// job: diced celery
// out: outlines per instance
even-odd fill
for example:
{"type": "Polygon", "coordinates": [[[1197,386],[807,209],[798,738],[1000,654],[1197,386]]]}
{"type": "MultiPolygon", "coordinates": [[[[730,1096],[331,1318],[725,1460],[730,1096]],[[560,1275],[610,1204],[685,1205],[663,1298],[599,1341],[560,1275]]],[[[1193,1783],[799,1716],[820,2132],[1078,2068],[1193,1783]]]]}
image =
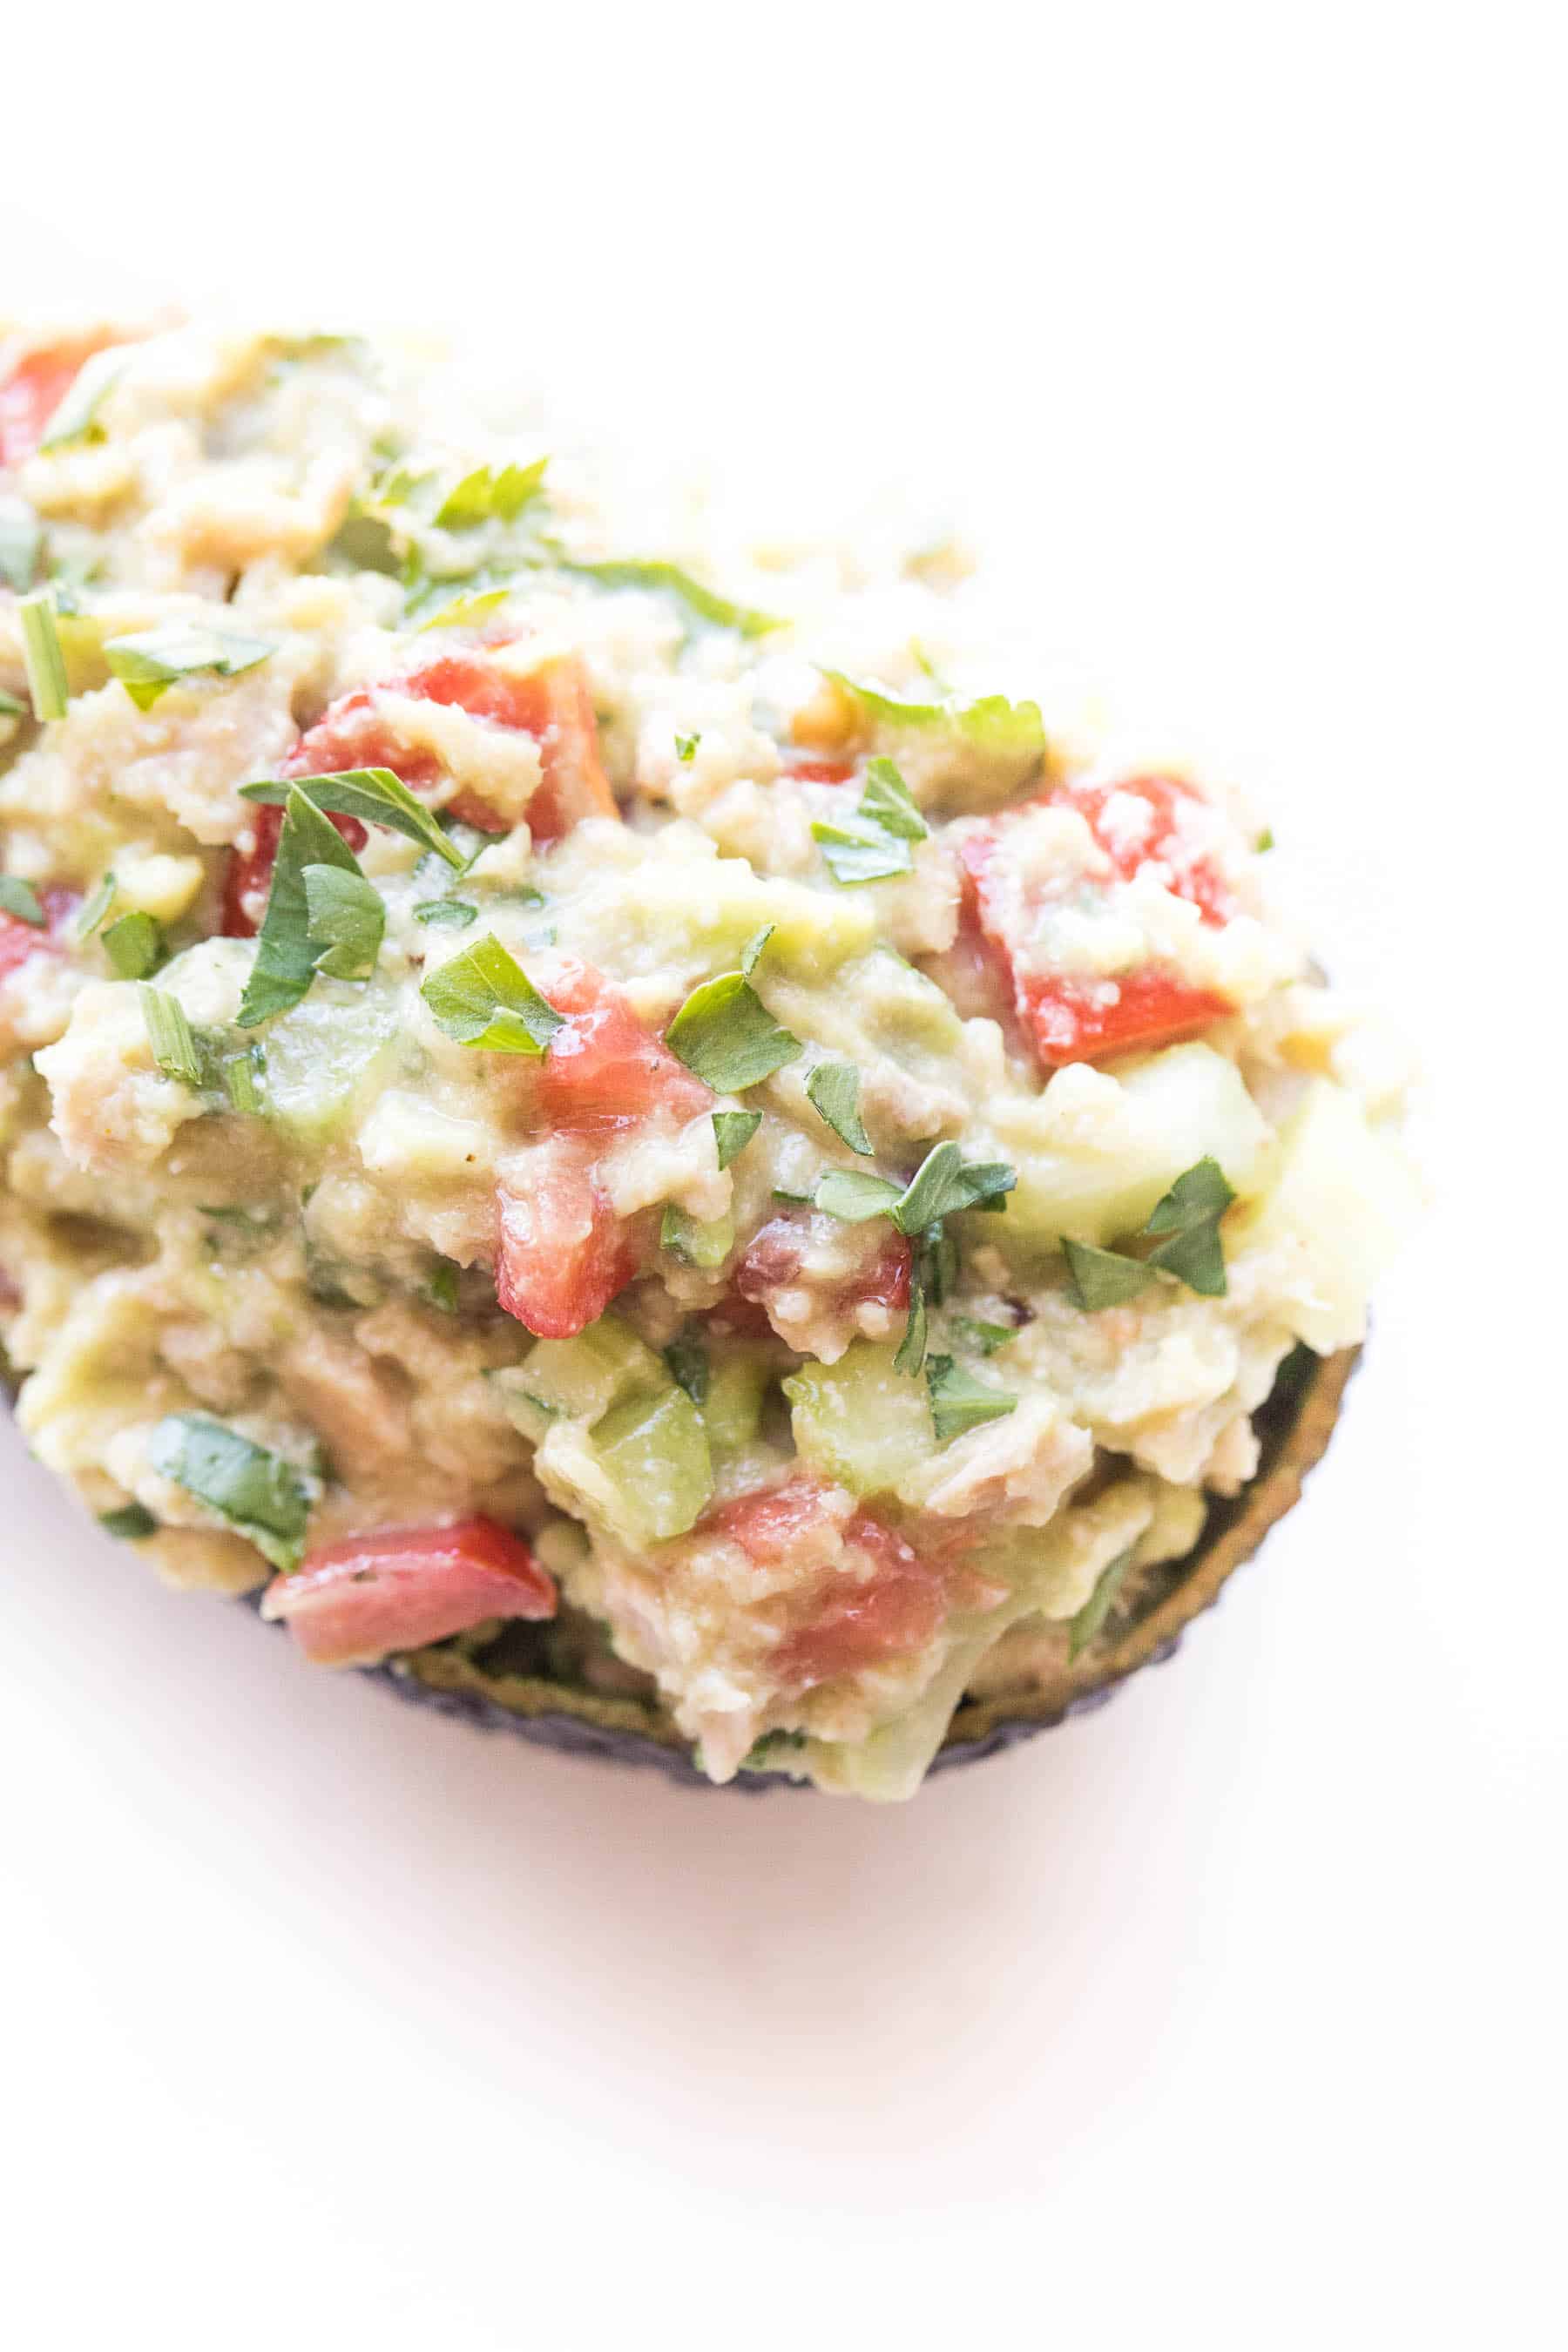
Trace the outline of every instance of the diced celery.
{"type": "Polygon", "coordinates": [[[396,1066],[401,1041],[395,998],[389,994],[365,993],[350,1002],[335,996],[327,984],[319,982],[310,997],[273,1023],[266,1034],[265,1108],[269,1116],[306,1139],[317,1139],[349,1118],[353,1110],[396,1066]]]}
{"type": "Polygon", "coordinates": [[[726,1354],[724,1359],[710,1365],[707,1391],[700,1410],[711,1450],[721,1453],[734,1452],[750,1444],[757,1436],[770,1368],[764,1356],[747,1353],[726,1354]]]}
{"type": "Polygon", "coordinates": [[[616,1530],[631,1541],[659,1541],[683,1532],[693,1525],[712,1496],[713,1481],[709,1443],[701,1415],[686,1392],[671,1382],[651,1394],[637,1393],[614,1405],[590,1433],[590,1444],[601,1470],[614,1490],[616,1530]]]}
{"type": "Polygon", "coordinates": [[[860,1496],[893,1488],[908,1473],[930,1457],[935,1444],[924,1383],[896,1371],[892,1349],[858,1340],[832,1366],[808,1360],[783,1384],[791,1404],[795,1440],[800,1454],[814,1468],[860,1496]]]}
{"type": "Polygon", "coordinates": [[[1001,1097],[989,1108],[990,1130],[1000,1153],[1016,1165],[1018,1182],[996,1227],[998,1239],[1057,1241],[1061,1235],[1102,1246],[1136,1232],[1176,1178],[1206,1155],[1215,1159],[1238,1196],[1257,1192],[1268,1165],[1270,1131],[1233,1064],[1205,1045],[1194,1042],[1121,1066],[1113,1075],[1121,1099],[1104,1118],[1082,1122],[1082,1135],[1065,1144],[1056,1131],[1048,1097],[1001,1097]]]}
{"type": "Polygon", "coordinates": [[[521,1366],[497,1371],[490,1377],[506,1412],[523,1435],[539,1444],[554,1420],[595,1423],[616,1402],[635,1391],[657,1392],[669,1378],[658,1358],[616,1317],[605,1313],[574,1339],[538,1340],[521,1366]]]}
{"type": "Polygon", "coordinates": [[[1367,1296],[1403,1241],[1422,1205],[1416,1180],[1396,1148],[1373,1130],[1356,1097],[1327,1079],[1317,1079],[1282,1133],[1279,1177],[1266,1197],[1236,1224],[1226,1253],[1293,1245],[1299,1253],[1295,1283],[1288,1267],[1280,1276],[1292,1293],[1286,1319],[1299,1339],[1321,1353],[1356,1343],[1363,1334],[1367,1296]]]}

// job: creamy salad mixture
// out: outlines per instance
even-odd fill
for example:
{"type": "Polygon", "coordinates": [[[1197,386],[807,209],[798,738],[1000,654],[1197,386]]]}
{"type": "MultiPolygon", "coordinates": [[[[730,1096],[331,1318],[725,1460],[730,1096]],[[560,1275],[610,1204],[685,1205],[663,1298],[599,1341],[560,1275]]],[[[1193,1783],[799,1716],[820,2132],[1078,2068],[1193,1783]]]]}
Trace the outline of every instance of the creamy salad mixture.
{"type": "Polygon", "coordinates": [[[1362,1337],[1367,1291],[1415,1205],[1396,1141],[1401,1070],[1317,974],[1266,897],[1269,839],[1228,792],[1067,751],[1035,703],[998,694],[938,561],[889,565],[628,540],[577,459],[452,422],[448,390],[346,339],[187,331],[12,337],[0,359],[0,1313],[28,1442],[151,1566],[181,1584],[264,1594],[311,1658],[359,1664],[553,1617],[573,1671],[657,1693],[714,1779],[770,1768],[874,1795],[909,1792],[965,1690],[1007,1688],[1096,1635],[1125,1581],[1194,1545],[1211,1496],[1237,1494],[1258,1464],[1252,1417],[1295,1344],[1330,1353],[1362,1337]]]}

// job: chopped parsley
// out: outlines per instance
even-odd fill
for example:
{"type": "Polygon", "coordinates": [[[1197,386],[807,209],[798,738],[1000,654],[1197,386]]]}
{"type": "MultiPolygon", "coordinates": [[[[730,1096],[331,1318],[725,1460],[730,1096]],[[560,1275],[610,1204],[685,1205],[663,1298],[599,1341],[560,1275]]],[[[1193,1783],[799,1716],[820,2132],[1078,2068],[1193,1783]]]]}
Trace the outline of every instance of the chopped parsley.
{"type": "Polygon", "coordinates": [[[47,928],[47,917],[33,885],[19,877],[0,875],[0,910],[36,929],[47,928]]]}
{"type": "Polygon", "coordinates": [[[251,971],[237,1017],[237,1026],[247,1029],[302,1001],[319,968],[340,958],[344,944],[341,937],[314,935],[306,868],[330,867],[356,881],[362,880],[357,861],[336,828],[301,789],[289,786],[268,902],[251,971]]]}
{"type": "Polygon", "coordinates": [[[142,911],[132,911],[120,918],[102,933],[103,949],[117,976],[124,980],[147,980],[166,959],[167,951],[161,926],[153,917],[142,911]]]}
{"type": "Polygon", "coordinates": [[[458,899],[441,898],[416,903],[412,909],[416,920],[427,927],[447,928],[467,928],[478,919],[479,908],[473,903],[458,899]]]}
{"type": "Polygon", "coordinates": [[[666,1033],[666,1043],[680,1060],[717,1093],[735,1093],[758,1083],[799,1056],[803,1049],[800,1041],[776,1023],[743,972],[735,970],[700,985],[689,997],[666,1033]]]}
{"type": "Polygon", "coordinates": [[[433,812],[418,800],[392,771],[373,767],[301,778],[289,782],[266,781],[241,787],[241,796],[260,805],[287,806],[291,793],[300,793],[315,809],[330,814],[346,814],[397,832],[432,852],[460,874],[469,860],[441,826],[433,812]]]}
{"type": "Polygon", "coordinates": [[[963,1210],[995,1206],[1016,1183],[1016,1171],[1005,1162],[964,1162],[958,1144],[949,1139],[933,1146],[908,1185],[901,1189],[890,1181],[861,1171],[832,1171],[817,1183],[816,1204],[845,1221],[858,1223],[885,1213],[905,1235],[915,1234],[963,1210]]]}
{"type": "Polygon", "coordinates": [[[929,831],[896,764],[887,757],[877,757],[867,763],[866,784],[859,804],[859,815],[885,833],[911,842],[926,838],[929,831]]]}
{"type": "Polygon", "coordinates": [[[110,871],[103,877],[97,888],[84,903],[78,915],[75,927],[76,938],[84,941],[92,936],[102,923],[112,907],[117,892],[116,877],[110,871]]]}
{"type": "MultiPolygon", "coordinates": [[[[433,519],[437,528],[456,531],[469,530],[490,520],[512,521],[541,491],[550,459],[546,456],[525,467],[510,464],[497,470],[484,465],[461,478],[446,494],[433,519]]],[[[380,493],[385,502],[394,502],[389,489],[380,493]]]]}
{"type": "Polygon", "coordinates": [[[300,1565],[312,1500],[312,1484],[294,1465],[204,1413],[187,1412],[167,1416],[153,1432],[148,1456],[154,1469],[226,1518],[279,1570],[288,1571],[300,1565]]]}
{"type": "Polygon", "coordinates": [[[132,1541],[142,1540],[156,1532],[159,1525],[155,1517],[140,1504],[133,1502],[99,1515],[99,1524],[106,1533],[118,1539],[132,1541]]]}
{"type": "Polygon", "coordinates": [[[350,982],[364,982],[374,974],[384,934],[385,909],[378,891],[361,873],[345,871],[335,865],[311,864],[303,868],[310,943],[317,951],[316,970],[325,976],[350,982]]]}
{"type": "Polygon", "coordinates": [[[851,1063],[823,1061],[815,1066],[806,1083],[807,1097],[825,1122],[854,1153],[869,1158],[875,1154],[867,1134],[859,1110],[860,1074],[851,1063]]]}
{"type": "Polygon", "coordinates": [[[1146,1288],[1158,1271],[1170,1274],[1201,1297],[1226,1296],[1227,1278],[1218,1225],[1236,1195],[1213,1156],[1204,1158],[1178,1177],[1152,1211],[1137,1239],[1154,1239],[1155,1245],[1140,1255],[1098,1248],[1063,1237],[1063,1246],[1077,1304],[1089,1313],[1124,1303],[1146,1288]]]}
{"type": "Polygon", "coordinates": [[[719,595],[676,564],[663,561],[625,560],[582,562],[562,558],[561,568],[571,573],[594,579],[604,587],[666,592],[685,606],[695,617],[714,626],[731,628],[747,639],[763,635],[786,625],[781,618],[744,606],[719,595]]]}
{"type": "Polygon", "coordinates": [[[688,734],[677,733],[675,737],[677,761],[682,764],[689,764],[693,760],[701,739],[700,731],[688,734]]]}
{"type": "Polygon", "coordinates": [[[533,986],[521,968],[493,934],[489,933],[426,976],[420,992],[443,1033],[468,1047],[541,1057],[564,1019],[533,986]]]}
{"type": "Polygon", "coordinates": [[[761,1123],[762,1113],[753,1111],[715,1111],[711,1116],[719,1169],[725,1170],[752,1139],[761,1123]]]}
{"type": "Polygon", "coordinates": [[[1018,1398],[978,1381],[949,1354],[931,1357],[925,1370],[933,1426],[938,1443],[942,1444],[968,1431],[1011,1413],[1016,1407],[1018,1398]]]}
{"type": "Polygon", "coordinates": [[[140,709],[148,710],[172,685],[185,677],[205,674],[230,679],[265,662],[278,649],[271,641],[177,623],[168,627],[107,640],[102,649],[110,670],[140,709]]]}

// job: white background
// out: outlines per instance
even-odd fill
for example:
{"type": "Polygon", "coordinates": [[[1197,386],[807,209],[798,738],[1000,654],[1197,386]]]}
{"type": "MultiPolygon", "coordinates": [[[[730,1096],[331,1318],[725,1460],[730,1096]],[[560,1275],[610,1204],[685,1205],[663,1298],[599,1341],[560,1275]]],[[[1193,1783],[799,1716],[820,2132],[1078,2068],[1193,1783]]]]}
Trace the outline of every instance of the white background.
{"type": "Polygon", "coordinates": [[[364,1685],[309,1673],[237,1610],[164,1594],[63,1505],[6,1433],[5,1669],[0,1732],[5,2299],[19,2347],[454,2347],[1010,2343],[1540,2347],[1563,2341],[1563,463],[1562,79],[1546,5],[957,9],[259,9],[14,10],[6,29],[0,304],[229,299],[472,326],[591,412],[764,479],[829,465],[958,508],[997,542],[1044,647],[1068,644],[1254,783],[1335,972],[1399,1011],[1428,1064],[1434,1215],[1383,1297],[1373,1348],[1310,1498],[1171,1666],[1025,1754],[937,1782],[904,1811],[688,1794],[431,1722],[364,1685]]]}

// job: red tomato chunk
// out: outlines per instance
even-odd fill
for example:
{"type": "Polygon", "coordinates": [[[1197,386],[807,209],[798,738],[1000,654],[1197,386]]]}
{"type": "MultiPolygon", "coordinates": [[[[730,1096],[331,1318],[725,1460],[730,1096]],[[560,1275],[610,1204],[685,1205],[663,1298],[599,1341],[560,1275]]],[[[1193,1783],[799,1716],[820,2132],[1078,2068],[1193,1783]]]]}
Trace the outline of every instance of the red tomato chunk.
{"type": "Polygon", "coordinates": [[[450,1526],[372,1530],[310,1552],[298,1571],[274,1579],[262,1603],[265,1616],[286,1622],[307,1658],[326,1664],[366,1664],[450,1636],[490,1618],[548,1619],[556,1612],[556,1589],[524,1541],[487,1517],[475,1517],[450,1526]]]}

